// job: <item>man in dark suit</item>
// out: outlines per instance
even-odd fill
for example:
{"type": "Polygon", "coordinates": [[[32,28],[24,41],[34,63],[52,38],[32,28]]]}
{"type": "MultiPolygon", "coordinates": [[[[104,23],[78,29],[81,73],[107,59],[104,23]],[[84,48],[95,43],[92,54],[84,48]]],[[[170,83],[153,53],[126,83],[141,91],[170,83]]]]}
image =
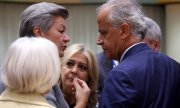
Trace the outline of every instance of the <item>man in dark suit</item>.
{"type": "MultiPolygon", "coordinates": [[[[148,17],[145,17],[145,21],[147,26],[147,29],[145,37],[143,40],[143,41],[147,43],[149,47],[155,51],[159,51],[160,50],[160,46],[162,38],[162,35],[161,30],[159,26],[155,21],[148,17]]],[[[116,67],[118,65],[118,61],[110,59],[108,59],[106,55],[105,56],[104,52],[101,52],[97,54],[97,63],[99,71],[99,75],[98,90],[99,98],[101,94],[104,87],[104,83],[108,76],[109,71],[114,67],[116,67]]]]}
{"type": "Polygon", "coordinates": [[[102,46],[104,52],[109,59],[119,60],[119,65],[114,68],[109,72],[108,77],[105,83],[103,91],[101,95],[99,106],[101,108],[180,108],[180,64],[175,61],[162,53],[153,51],[143,40],[146,33],[146,24],[142,13],[140,8],[135,1],[125,0],[111,0],[99,7],[97,11],[98,30],[100,34],[97,40],[97,44],[102,46]]]}

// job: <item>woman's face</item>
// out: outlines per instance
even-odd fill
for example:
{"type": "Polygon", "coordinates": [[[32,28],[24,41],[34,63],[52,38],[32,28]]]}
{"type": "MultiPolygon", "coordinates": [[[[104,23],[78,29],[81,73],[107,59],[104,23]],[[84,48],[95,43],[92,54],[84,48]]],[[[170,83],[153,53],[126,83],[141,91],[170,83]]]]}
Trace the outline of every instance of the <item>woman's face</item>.
{"type": "Polygon", "coordinates": [[[70,40],[69,36],[66,34],[67,28],[66,22],[65,19],[59,16],[55,17],[54,18],[54,22],[53,24],[49,29],[44,35],[46,38],[50,40],[56,44],[59,50],[59,54],[61,58],[64,54],[65,49],[66,51],[67,44],[70,40]]]}
{"type": "Polygon", "coordinates": [[[73,94],[74,90],[74,88],[73,81],[75,77],[80,79],[86,82],[88,81],[88,63],[87,58],[84,54],[80,53],[77,53],[73,55],[62,67],[61,77],[62,83],[62,88],[64,93],[67,94],[73,94]]]}

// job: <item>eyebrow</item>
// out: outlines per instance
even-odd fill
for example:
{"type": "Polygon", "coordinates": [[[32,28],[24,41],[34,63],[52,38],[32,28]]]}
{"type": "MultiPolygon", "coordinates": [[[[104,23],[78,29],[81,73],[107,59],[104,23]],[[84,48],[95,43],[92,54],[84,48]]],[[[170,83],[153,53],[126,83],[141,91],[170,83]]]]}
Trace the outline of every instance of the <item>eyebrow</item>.
{"type": "Polygon", "coordinates": [[[58,25],[64,29],[66,29],[66,26],[63,24],[58,25]]]}
{"type": "Polygon", "coordinates": [[[88,66],[88,64],[81,62],[76,62],[75,60],[69,59],[68,61],[77,63],[83,65],[88,66]]]}
{"type": "Polygon", "coordinates": [[[107,33],[107,31],[103,29],[98,29],[98,32],[103,33],[107,33]]]}
{"type": "Polygon", "coordinates": [[[87,64],[80,62],[79,64],[83,65],[84,66],[89,66],[87,64]]]}

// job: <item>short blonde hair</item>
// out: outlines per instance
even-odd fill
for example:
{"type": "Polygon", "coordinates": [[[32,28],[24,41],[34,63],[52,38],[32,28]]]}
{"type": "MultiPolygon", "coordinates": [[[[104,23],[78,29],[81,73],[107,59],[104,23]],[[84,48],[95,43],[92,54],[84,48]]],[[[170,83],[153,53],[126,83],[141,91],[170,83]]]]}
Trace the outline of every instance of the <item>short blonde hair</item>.
{"type": "Polygon", "coordinates": [[[3,65],[3,71],[2,80],[6,87],[17,92],[22,93],[35,93],[44,94],[48,92],[49,92],[53,85],[55,85],[58,81],[60,73],[60,62],[59,57],[58,50],[55,44],[48,40],[44,38],[32,37],[22,37],[13,42],[9,48],[3,65]]]}
{"type": "MultiPolygon", "coordinates": [[[[64,56],[62,59],[62,66],[66,65],[66,64],[68,61],[73,55],[78,53],[83,54],[87,57],[88,65],[88,80],[87,84],[88,86],[91,90],[91,92],[88,103],[87,108],[90,108],[95,107],[97,100],[96,90],[98,81],[98,74],[97,67],[96,58],[95,56],[90,49],[86,48],[83,44],[74,44],[72,45],[65,51],[64,56]]],[[[62,83],[63,83],[61,79],[59,80],[60,88],[62,83]]]]}

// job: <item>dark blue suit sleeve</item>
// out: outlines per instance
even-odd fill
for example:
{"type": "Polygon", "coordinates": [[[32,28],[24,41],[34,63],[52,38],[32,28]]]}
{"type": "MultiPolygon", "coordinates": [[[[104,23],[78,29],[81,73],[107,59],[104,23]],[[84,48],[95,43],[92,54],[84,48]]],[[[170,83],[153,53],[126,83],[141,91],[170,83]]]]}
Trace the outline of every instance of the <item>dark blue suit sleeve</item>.
{"type": "Polygon", "coordinates": [[[125,73],[121,71],[113,69],[110,73],[109,77],[105,83],[105,88],[104,88],[100,102],[100,108],[135,108],[134,103],[135,103],[137,92],[136,94],[136,89],[133,83],[132,82],[131,78],[125,73]]]}

